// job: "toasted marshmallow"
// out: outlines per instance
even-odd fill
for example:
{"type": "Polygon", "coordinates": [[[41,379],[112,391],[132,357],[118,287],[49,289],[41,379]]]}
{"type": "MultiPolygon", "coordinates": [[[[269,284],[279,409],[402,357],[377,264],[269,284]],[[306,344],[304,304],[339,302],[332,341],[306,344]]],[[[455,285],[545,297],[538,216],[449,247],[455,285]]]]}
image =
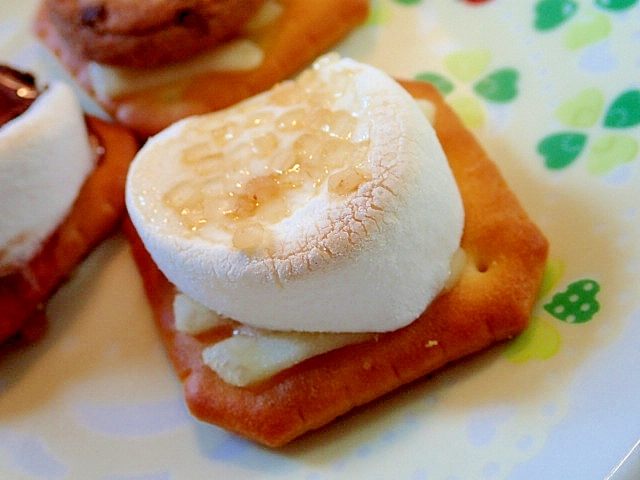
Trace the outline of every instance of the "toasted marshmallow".
{"type": "Polygon", "coordinates": [[[444,287],[450,274],[451,259],[460,245],[464,215],[460,194],[434,130],[414,100],[401,86],[381,71],[352,60],[326,56],[297,78],[226,110],[182,120],[150,139],[134,160],[127,179],[126,200],[131,219],[157,265],[177,288],[221,315],[255,327],[288,331],[331,332],[379,332],[399,329],[415,320],[444,287]]]}
{"type": "Polygon", "coordinates": [[[91,150],[81,107],[70,87],[62,83],[52,83],[25,112],[0,128],[0,274],[8,273],[27,262],[37,253],[43,242],[57,227],[69,211],[84,181],[95,164],[91,150]]]}
{"type": "Polygon", "coordinates": [[[282,15],[284,7],[277,0],[267,0],[244,27],[239,37],[217,46],[194,57],[166,66],[142,69],[119,67],[90,62],[88,66],[88,72],[93,89],[98,98],[106,99],[155,87],[170,84],[207,72],[228,72],[249,71],[257,68],[264,62],[264,51],[257,39],[263,31],[271,26],[282,15]]]}

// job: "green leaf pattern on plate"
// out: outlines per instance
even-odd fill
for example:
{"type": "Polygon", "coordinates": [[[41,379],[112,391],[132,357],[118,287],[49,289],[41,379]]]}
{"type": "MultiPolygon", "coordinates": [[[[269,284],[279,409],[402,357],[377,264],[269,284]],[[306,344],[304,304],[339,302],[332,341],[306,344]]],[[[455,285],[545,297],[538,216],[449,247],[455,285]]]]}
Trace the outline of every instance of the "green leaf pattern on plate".
{"type": "MultiPolygon", "coordinates": [[[[564,131],[550,134],[538,142],[537,151],[542,157],[547,168],[554,170],[564,169],[573,163],[587,149],[587,171],[591,174],[599,176],[606,175],[618,167],[634,160],[639,155],[640,143],[637,136],[621,133],[589,134],[588,131],[564,131]],[[595,137],[591,142],[587,141],[591,135],[595,137]]],[[[584,129],[594,127],[603,114],[605,97],[599,88],[589,88],[562,103],[556,110],[556,117],[567,127],[584,129]]],[[[602,124],[606,129],[629,129],[640,125],[640,90],[633,89],[621,93],[611,103],[605,112],[602,124]]]]}
{"type": "Polygon", "coordinates": [[[486,116],[485,109],[482,104],[476,97],[466,94],[462,94],[451,97],[448,101],[450,105],[468,128],[477,128],[483,126],[486,122],[486,116]]]}
{"type": "Polygon", "coordinates": [[[505,68],[496,71],[490,74],[486,77],[475,84],[474,89],[481,97],[494,102],[503,103],[511,101],[517,96],[517,91],[518,71],[512,68],[505,68]]]}
{"type": "Polygon", "coordinates": [[[587,171],[594,175],[604,175],[610,172],[617,167],[630,162],[638,155],[639,147],[637,140],[627,135],[621,134],[607,134],[598,138],[591,147],[587,159],[587,171]]]}
{"type": "Polygon", "coordinates": [[[579,93],[577,96],[566,101],[559,106],[556,111],[556,116],[565,126],[576,128],[585,128],[594,126],[599,120],[604,108],[605,97],[599,88],[590,88],[579,93]]]}
{"type": "Polygon", "coordinates": [[[444,65],[446,70],[457,80],[465,83],[470,82],[478,78],[489,66],[491,62],[491,53],[488,49],[478,48],[479,49],[461,50],[448,54],[444,59],[444,65]]]}
{"type": "Polygon", "coordinates": [[[534,27],[540,31],[546,31],[554,29],[564,23],[576,13],[578,9],[577,3],[572,0],[540,0],[535,6],[534,27]]]}
{"type": "Polygon", "coordinates": [[[560,350],[562,342],[562,338],[556,327],[549,320],[535,315],[531,320],[527,329],[507,345],[503,353],[507,359],[515,363],[523,363],[530,360],[546,360],[552,357],[560,350]]]}
{"type": "Polygon", "coordinates": [[[594,280],[585,278],[574,281],[563,291],[556,291],[549,302],[545,303],[545,299],[556,287],[564,275],[565,269],[564,262],[557,258],[550,258],[546,266],[536,308],[527,329],[506,346],[503,354],[506,359],[516,363],[522,363],[533,360],[546,360],[552,357],[562,348],[562,337],[552,319],[573,324],[583,324],[592,320],[600,308],[600,303],[596,298],[601,286],[594,280]],[[545,318],[544,312],[550,314],[552,318],[545,318]]]}
{"type": "Polygon", "coordinates": [[[624,10],[633,6],[638,3],[638,0],[596,0],[595,3],[600,7],[610,10],[615,11],[624,10]]]}
{"type": "Polygon", "coordinates": [[[559,282],[563,276],[565,271],[565,264],[561,259],[553,257],[548,259],[546,264],[542,282],[538,296],[538,300],[543,298],[552,291],[559,282]]]}
{"type": "Polygon", "coordinates": [[[581,153],[585,146],[588,136],[582,133],[570,132],[560,132],[545,137],[538,145],[538,151],[544,158],[545,164],[549,169],[556,170],[562,169],[572,164],[581,153]]]}
{"type": "Polygon", "coordinates": [[[454,84],[443,75],[433,72],[424,72],[426,73],[419,74],[414,77],[418,80],[427,82],[432,84],[439,90],[442,95],[446,95],[452,92],[454,88],[454,84]]]}
{"type": "MultiPolygon", "coordinates": [[[[582,155],[586,156],[586,169],[592,175],[605,175],[620,165],[630,162],[637,157],[640,149],[638,140],[632,135],[616,132],[595,132],[588,130],[599,128],[599,124],[606,129],[629,129],[640,125],[640,90],[632,89],[620,93],[612,100],[607,109],[604,88],[591,87],[583,90],[559,105],[555,112],[556,118],[568,129],[549,134],[538,142],[537,150],[549,170],[562,170],[575,163],[582,155]]],[[[562,336],[552,320],[540,314],[544,312],[565,323],[582,324],[591,321],[601,308],[597,296],[601,288],[598,282],[589,278],[578,279],[569,284],[565,291],[553,291],[564,274],[564,262],[551,258],[548,262],[538,299],[538,304],[527,329],[505,347],[504,357],[515,363],[550,359],[562,348],[562,336]]],[[[433,83],[443,95],[469,128],[480,127],[486,122],[485,109],[479,99],[495,103],[512,102],[518,95],[519,70],[512,68],[491,69],[492,55],[487,49],[478,48],[453,52],[446,56],[443,62],[445,73],[427,71],[415,75],[416,79],[433,83]],[[469,84],[476,96],[455,90],[461,84],[469,84]]],[[[539,0],[534,7],[534,28],[541,32],[553,30],[567,23],[563,46],[570,50],[577,50],[607,38],[612,29],[611,20],[605,12],[621,11],[637,4],[639,0],[595,0],[595,6],[602,11],[579,12],[580,4],[573,0],[539,0]]],[[[395,0],[399,3],[411,5],[411,1],[395,0]]]]}
{"type": "Polygon", "coordinates": [[[501,68],[487,72],[492,62],[491,52],[486,49],[478,48],[477,49],[461,50],[450,53],[443,60],[443,64],[446,74],[428,71],[416,74],[415,79],[433,83],[443,95],[450,95],[447,99],[449,103],[468,128],[477,128],[483,126],[486,122],[486,109],[480,99],[493,103],[502,104],[513,101],[518,95],[519,72],[513,68],[501,68]],[[455,92],[456,85],[471,84],[475,96],[464,92],[455,92]]]}
{"type": "Polygon", "coordinates": [[[392,19],[392,15],[391,13],[389,4],[381,0],[372,0],[370,5],[370,9],[369,16],[366,23],[370,26],[383,26],[390,23],[392,19]]]}
{"type": "Polygon", "coordinates": [[[601,12],[590,12],[578,16],[571,24],[568,28],[565,36],[564,43],[567,48],[571,50],[577,50],[605,39],[609,36],[612,30],[612,25],[608,15],[601,12]]]}
{"type": "Polygon", "coordinates": [[[604,121],[604,126],[611,128],[626,128],[635,126],[640,124],[640,90],[630,90],[623,93],[614,100],[607,111],[604,121]]]}
{"type": "Polygon", "coordinates": [[[606,39],[611,34],[612,28],[610,15],[630,8],[637,4],[639,0],[594,0],[594,6],[601,11],[592,9],[580,10],[580,5],[574,0],[538,0],[533,9],[533,25],[535,30],[544,33],[554,30],[565,24],[568,24],[564,40],[565,47],[572,50],[579,49],[606,39]]]}

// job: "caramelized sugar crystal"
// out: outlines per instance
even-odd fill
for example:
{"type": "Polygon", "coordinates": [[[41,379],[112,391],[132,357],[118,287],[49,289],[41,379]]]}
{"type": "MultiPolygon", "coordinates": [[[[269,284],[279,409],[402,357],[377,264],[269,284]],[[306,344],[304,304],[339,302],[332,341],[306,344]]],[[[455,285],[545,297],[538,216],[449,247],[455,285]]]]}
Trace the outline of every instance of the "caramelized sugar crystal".
{"type": "Polygon", "coordinates": [[[275,87],[265,98],[264,106],[246,105],[231,119],[223,122],[204,120],[197,129],[206,138],[185,147],[182,153],[182,165],[190,172],[188,180],[180,181],[164,195],[165,204],[176,211],[186,229],[197,231],[205,224],[212,223],[231,234],[233,247],[253,250],[264,240],[266,225],[276,223],[290,215],[294,191],[302,192],[302,196],[307,199],[318,194],[324,184],[331,194],[348,195],[371,177],[365,164],[369,140],[356,140],[354,134],[360,122],[357,113],[334,105],[348,87],[348,77],[338,81],[340,89],[323,81],[316,70],[308,70],[295,82],[285,82],[275,87]]]}
{"type": "Polygon", "coordinates": [[[320,130],[340,139],[349,140],[352,136],[358,122],[356,117],[352,113],[345,110],[341,110],[333,111],[326,108],[322,108],[315,111],[313,117],[313,126],[320,130]]]}
{"type": "Polygon", "coordinates": [[[236,138],[239,128],[234,122],[228,122],[217,128],[211,130],[211,138],[213,141],[215,146],[222,148],[223,147],[236,138]]]}
{"type": "Polygon", "coordinates": [[[301,107],[299,108],[295,108],[287,111],[278,117],[275,125],[278,130],[287,132],[288,131],[293,131],[300,130],[304,128],[307,114],[307,110],[301,107]]]}
{"type": "Polygon", "coordinates": [[[258,156],[262,157],[266,157],[272,155],[277,148],[279,144],[278,137],[272,132],[266,132],[254,138],[251,142],[251,148],[253,153],[258,156]]]}

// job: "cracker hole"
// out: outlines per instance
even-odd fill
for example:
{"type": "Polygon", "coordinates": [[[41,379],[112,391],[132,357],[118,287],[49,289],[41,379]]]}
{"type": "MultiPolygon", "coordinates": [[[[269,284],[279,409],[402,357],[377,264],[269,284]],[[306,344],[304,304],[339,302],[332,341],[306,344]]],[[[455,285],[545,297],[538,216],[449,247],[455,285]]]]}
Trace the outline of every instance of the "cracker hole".
{"type": "Polygon", "coordinates": [[[470,267],[475,269],[478,273],[486,273],[493,262],[481,257],[477,255],[477,252],[472,252],[466,251],[467,256],[467,260],[470,267]]]}
{"type": "Polygon", "coordinates": [[[487,262],[479,261],[477,262],[476,263],[476,268],[479,273],[485,273],[487,272],[489,268],[489,264],[487,262]]]}

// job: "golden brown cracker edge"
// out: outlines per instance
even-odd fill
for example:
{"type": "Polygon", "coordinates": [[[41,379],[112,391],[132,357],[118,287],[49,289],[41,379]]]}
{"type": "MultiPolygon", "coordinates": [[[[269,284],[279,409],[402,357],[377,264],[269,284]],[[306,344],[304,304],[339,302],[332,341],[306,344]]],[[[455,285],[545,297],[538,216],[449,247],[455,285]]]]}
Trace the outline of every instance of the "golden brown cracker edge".
{"type": "MultiPolygon", "coordinates": [[[[263,62],[258,68],[244,72],[209,72],[171,84],[113,98],[96,98],[102,107],[116,120],[134,130],[143,138],[151,136],[182,117],[214,111],[227,107],[267,89],[301,70],[366,20],[369,10],[369,0],[286,0],[283,14],[266,34],[258,40],[265,53],[263,62]]],[[[88,61],[76,56],[53,26],[46,10],[41,7],[34,22],[34,30],[43,43],[57,56],[66,68],[91,95],[96,96],[87,71],[88,61]]]]}
{"type": "Polygon", "coordinates": [[[184,388],[186,402],[192,414],[197,418],[268,446],[279,447],[305,433],[327,424],[355,407],[371,401],[405,384],[431,373],[449,363],[514,336],[526,329],[543,274],[548,248],[547,240],[527,215],[495,166],[472,135],[463,125],[431,84],[409,81],[400,83],[415,97],[428,99],[436,105],[435,129],[442,144],[461,192],[466,214],[462,245],[467,254],[467,263],[456,285],[439,296],[417,320],[402,329],[378,335],[376,340],[344,347],[304,361],[255,386],[240,388],[226,383],[202,362],[201,353],[208,343],[229,335],[231,331],[218,331],[218,338],[204,336],[194,337],[175,330],[172,306],[175,289],[155,266],[129,221],[125,222],[125,229],[166,349],[184,388]]]}
{"type": "Polygon", "coordinates": [[[45,242],[38,254],[19,271],[0,278],[0,343],[8,339],[30,324],[41,325],[42,311],[47,300],[68,277],[76,266],[105,238],[119,225],[125,213],[124,189],[128,167],[139,147],[138,142],[132,132],[122,126],[88,115],[86,119],[89,132],[96,136],[103,152],[98,158],[96,166],[85,181],[69,213],[63,222],[45,242]]]}

